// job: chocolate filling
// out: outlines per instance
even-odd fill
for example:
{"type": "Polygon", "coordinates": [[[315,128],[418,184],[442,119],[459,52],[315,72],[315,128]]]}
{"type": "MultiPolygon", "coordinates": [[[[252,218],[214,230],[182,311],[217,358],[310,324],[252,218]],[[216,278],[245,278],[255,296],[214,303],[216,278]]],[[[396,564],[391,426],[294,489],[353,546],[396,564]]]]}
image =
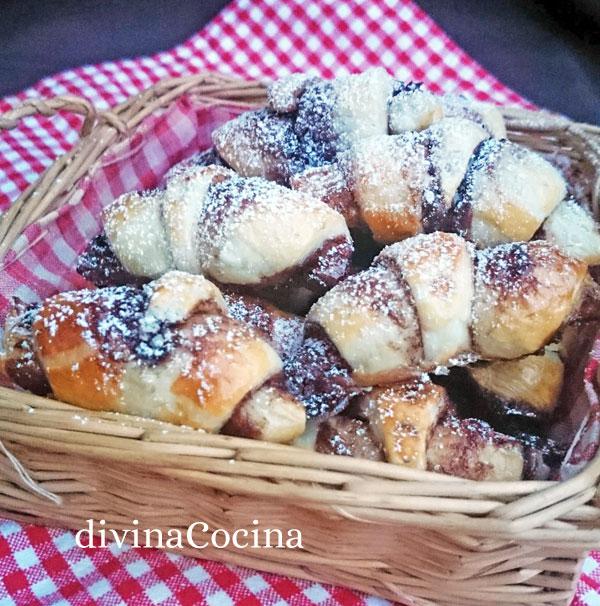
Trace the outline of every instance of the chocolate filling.
{"type": "Polygon", "coordinates": [[[481,142],[475,149],[471,157],[464,176],[453,199],[447,221],[446,231],[456,233],[467,239],[471,239],[471,229],[473,217],[473,205],[474,201],[473,180],[476,174],[483,171],[491,174],[495,167],[499,153],[506,142],[505,139],[499,139],[488,138],[481,142]]]}
{"type": "Polygon", "coordinates": [[[523,476],[527,480],[541,480],[554,479],[556,471],[559,469],[566,453],[566,449],[550,438],[542,437],[527,433],[516,433],[515,436],[523,446],[523,451],[525,464],[523,476]]]}
{"type": "Polygon", "coordinates": [[[347,456],[377,461],[385,461],[383,449],[381,444],[375,437],[368,423],[363,420],[337,416],[327,420],[320,425],[317,435],[315,446],[315,450],[320,453],[347,456]]]}
{"type": "Polygon", "coordinates": [[[52,391],[42,366],[37,355],[32,328],[33,322],[39,310],[39,304],[26,304],[17,299],[13,302],[14,308],[7,322],[7,334],[5,338],[10,344],[4,366],[5,372],[14,384],[37,395],[44,396],[50,395],[52,391]]]}
{"type": "Polygon", "coordinates": [[[516,289],[525,291],[528,285],[533,286],[537,281],[533,273],[534,263],[527,243],[510,243],[487,250],[492,254],[481,251],[475,256],[475,276],[483,279],[486,286],[490,287],[499,292],[507,295],[513,293],[516,289]]]}
{"type": "Polygon", "coordinates": [[[331,82],[316,79],[309,82],[299,100],[294,129],[299,141],[303,160],[306,166],[320,166],[334,160],[340,149],[340,138],[335,126],[335,116],[336,94],[331,82]]]}
{"type": "Polygon", "coordinates": [[[252,439],[260,439],[260,428],[250,422],[245,410],[245,405],[254,393],[249,393],[238,403],[232,415],[221,429],[219,433],[226,435],[252,439]]]}
{"type": "MultiPolygon", "coordinates": [[[[171,325],[156,318],[151,314],[147,314],[150,293],[148,289],[128,286],[121,286],[90,292],[89,300],[85,300],[83,308],[74,321],[88,331],[91,337],[96,339],[97,345],[104,357],[121,362],[133,360],[148,364],[155,364],[164,360],[176,346],[176,335],[171,329],[171,325]]],[[[56,322],[61,322],[61,308],[57,312],[56,322]]]]}
{"type": "Polygon", "coordinates": [[[452,401],[456,403],[460,415],[464,417],[477,417],[484,420],[497,430],[512,436],[524,434],[542,436],[546,435],[552,419],[552,413],[547,413],[537,410],[526,402],[522,402],[506,399],[493,392],[479,386],[466,369],[460,368],[454,368],[447,377],[435,377],[435,381],[443,385],[447,390],[452,401]]]}
{"type": "Polygon", "coordinates": [[[393,83],[392,97],[398,96],[399,94],[406,93],[414,92],[421,89],[423,86],[423,82],[417,82],[413,81],[405,82],[397,80],[393,83]]]}
{"type": "MultiPolygon", "coordinates": [[[[260,427],[256,426],[248,417],[245,407],[246,403],[254,396],[255,392],[253,391],[245,395],[243,399],[238,403],[232,415],[221,429],[220,433],[228,435],[253,439],[261,439],[260,427]]],[[[271,388],[277,391],[281,396],[285,397],[289,392],[286,386],[286,380],[283,373],[278,373],[263,384],[259,389],[271,388]]]]}
{"type": "Polygon", "coordinates": [[[128,285],[140,284],[144,282],[143,278],[137,277],[127,271],[113,251],[105,234],[103,232],[90,241],[87,247],[78,259],[76,269],[78,273],[98,287],[128,285]]]}
{"type": "Polygon", "coordinates": [[[290,392],[304,404],[308,418],[337,414],[349,404],[351,398],[360,392],[352,378],[352,371],[324,330],[319,325],[312,323],[307,323],[305,329],[305,338],[302,346],[291,360],[284,365],[284,375],[286,379],[286,385],[290,392]]]}
{"type": "Polygon", "coordinates": [[[280,308],[293,313],[304,313],[316,298],[349,274],[353,250],[352,242],[344,236],[339,236],[325,242],[299,265],[291,267],[270,276],[263,277],[258,283],[245,285],[235,284],[222,284],[223,288],[235,289],[239,293],[262,297],[273,302],[280,308]],[[296,295],[300,289],[305,289],[308,296],[307,300],[297,306],[296,295]]]}
{"type": "Polygon", "coordinates": [[[429,186],[422,193],[421,201],[422,215],[422,224],[424,233],[431,233],[435,231],[443,229],[446,215],[446,210],[442,194],[441,176],[438,162],[436,156],[439,149],[439,141],[429,136],[424,142],[424,153],[427,164],[427,173],[430,178],[429,186]]]}

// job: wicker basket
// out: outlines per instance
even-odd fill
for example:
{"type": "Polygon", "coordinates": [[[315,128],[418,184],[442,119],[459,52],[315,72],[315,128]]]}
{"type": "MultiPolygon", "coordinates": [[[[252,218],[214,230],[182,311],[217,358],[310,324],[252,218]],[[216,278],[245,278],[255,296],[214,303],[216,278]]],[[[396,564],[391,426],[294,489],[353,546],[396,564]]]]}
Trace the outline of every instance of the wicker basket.
{"type": "MultiPolygon", "coordinates": [[[[106,520],[107,528],[131,528],[134,517],[142,528],[182,528],[199,519],[213,528],[248,528],[258,518],[262,527],[302,530],[303,549],[182,549],[185,553],[291,576],[340,584],[409,604],[565,604],[571,595],[579,563],[586,550],[600,546],[600,454],[577,476],[565,482],[529,481],[502,483],[468,481],[381,463],[317,454],[289,447],[199,432],[120,414],[87,412],[83,424],[80,408],[0,387],[0,515],[24,521],[81,529],[89,518],[106,520]]],[[[81,140],[72,151],[56,161],[13,205],[0,222],[0,256],[4,254],[28,224],[50,213],[59,204],[75,203],[68,197],[75,184],[107,149],[127,136],[146,116],[187,94],[211,104],[263,104],[264,85],[209,74],[164,81],[107,112],[97,113],[85,100],[68,97],[30,101],[0,118],[0,128],[14,128],[23,116],[67,110],[85,115],[81,140]]],[[[510,138],[541,151],[561,150],[594,176],[593,200],[596,212],[600,185],[600,129],[541,112],[505,109],[510,138]]]]}

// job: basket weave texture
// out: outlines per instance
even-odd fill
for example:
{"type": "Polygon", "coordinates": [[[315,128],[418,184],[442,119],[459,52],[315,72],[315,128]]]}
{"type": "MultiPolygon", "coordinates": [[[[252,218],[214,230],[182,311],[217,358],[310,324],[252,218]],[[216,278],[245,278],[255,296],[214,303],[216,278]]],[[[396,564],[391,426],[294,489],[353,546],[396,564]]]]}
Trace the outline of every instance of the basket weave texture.
{"type": "MultiPolygon", "coordinates": [[[[0,387],[0,515],[25,521],[81,529],[89,518],[106,520],[106,528],[131,528],[134,517],[142,528],[185,528],[197,519],[232,532],[258,519],[262,528],[301,529],[303,550],[184,548],[182,552],[276,573],[339,584],[409,604],[565,604],[571,596],[579,562],[586,551],[600,545],[600,454],[574,477],[566,481],[476,482],[370,461],[323,455],[290,447],[210,434],[125,415],[80,410],[63,403],[0,387]]],[[[265,102],[265,85],[205,73],[192,77],[165,81],[100,115],[86,100],[70,97],[31,101],[0,117],[0,129],[15,128],[23,117],[37,113],[75,112],[84,115],[80,143],[57,161],[21,195],[0,222],[0,257],[4,256],[29,224],[49,217],[61,205],[76,204],[75,185],[110,147],[129,137],[144,119],[186,96],[209,105],[258,105],[265,102]]],[[[585,175],[592,175],[592,205],[597,217],[600,194],[600,129],[546,113],[507,108],[504,112],[510,138],[538,151],[564,153],[585,175]]]]}

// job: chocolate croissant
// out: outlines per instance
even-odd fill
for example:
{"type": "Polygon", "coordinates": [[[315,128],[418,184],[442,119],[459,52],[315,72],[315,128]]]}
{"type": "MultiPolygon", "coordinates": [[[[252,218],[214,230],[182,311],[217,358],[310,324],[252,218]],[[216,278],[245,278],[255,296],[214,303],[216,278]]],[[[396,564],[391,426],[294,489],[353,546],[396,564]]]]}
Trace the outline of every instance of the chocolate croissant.
{"type": "Polygon", "coordinates": [[[518,435],[522,433],[545,436],[555,416],[563,385],[564,371],[564,364],[555,352],[548,350],[540,354],[535,354],[512,360],[498,360],[493,362],[477,364],[455,369],[444,378],[444,382],[452,399],[461,410],[486,420],[496,428],[511,435],[518,435]]]}
{"type": "Polygon", "coordinates": [[[164,190],[124,194],[104,210],[104,235],[92,242],[79,261],[79,272],[94,283],[111,284],[111,277],[128,283],[133,279],[153,279],[172,269],[205,275],[222,284],[239,285],[255,288],[292,283],[304,286],[318,292],[333,285],[347,273],[352,252],[352,243],[343,217],[325,204],[306,195],[259,178],[241,178],[225,167],[191,165],[174,172],[167,181],[164,190]]]}
{"type": "Polygon", "coordinates": [[[426,377],[371,390],[363,395],[344,415],[335,416],[322,421],[314,433],[313,447],[317,452],[377,460],[386,460],[391,463],[421,470],[429,470],[476,480],[519,480],[524,476],[527,451],[518,440],[498,432],[482,420],[471,418],[460,419],[456,416],[453,405],[442,387],[433,383],[426,377]]]}
{"type": "Polygon", "coordinates": [[[387,461],[419,469],[426,469],[476,480],[518,480],[522,478],[524,465],[523,450],[517,440],[496,432],[485,422],[475,419],[459,419],[454,415],[445,390],[428,379],[419,379],[412,381],[374,390],[364,396],[363,410],[369,420],[374,432],[382,441],[387,461]]]}
{"type": "Polygon", "coordinates": [[[287,443],[303,432],[305,424],[304,407],[288,393],[272,384],[282,370],[281,359],[271,345],[254,330],[228,316],[225,302],[218,288],[203,277],[174,271],[142,287],[123,286],[61,293],[25,311],[20,322],[6,323],[2,369],[13,383],[28,390],[37,384],[30,378],[35,375],[46,380],[37,382],[38,392],[84,408],[129,413],[216,432],[228,425],[228,433],[287,443]]]}
{"type": "Polygon", "coordinates": [[[530,240],[566,194],[566,183],[557,169],[539,155],[505,139],[491,138],[482,123],[458,115],[445,118],[418,132],[412,131],[397,135],[371,138],[340,155],[336,163],[304,171],[291,179],[291,187],[319,198],[343,214],[351,227],[367,227],[379,243],[392,243],[417,234],[441,230],[460,234],[482,247],[508,242],[530,240]]]}
{"type": "Polygon", "coordinates": [[[428,235],[420,235],[384,248],[368,270],[349,277],[320,298],[308,314],[308,322],[319,324],[351,369],[353,379],[365,386],[401,380],[418,373],[475,359],[512,359],[535,352],[547,343],[575,309],[581,299],[587,275],[586,263],[567,257],[548,242],[512,243],[478,251],[459,235],[438,232],[428,235]]]}
{"type": "Polygon", "coordinates": [[[287,184],[291,177],[307,168],[323,166],[335,160],[340,154],[362,144],[365,140],[407,130],[420,130],[441,118],[457,115],[481,125],[487,134],[501,137],[505,136],[504,121],[498,109],[460,97],[437,97],[428,92],[419,84],[398,82],[382,68],[373,68],[359,74],[341,76],[330,81],[321,78],[295,74],[272,83],[267,90],[268,108],[245,113],[217,129],[212,136],[218,155],[230,166],[244,176],[260,176],[287,184]]]}
{"type": "Polygon", "coordinates": [[[285,183],[294,174],[309,166],[319,166],[333,160],[339,152],[360,139],[376,135],[385,135],[388,131],[388,102],[392,93],[394,81],[383,68],[374,68],[359,74],[342,76],[330,81],[315,77],[296,75],[275,82],[268,89],[269,108],[246,113],[218,128],[212,135],[217,152],[228,164],[243,176],[259,176],[285,183]]]}

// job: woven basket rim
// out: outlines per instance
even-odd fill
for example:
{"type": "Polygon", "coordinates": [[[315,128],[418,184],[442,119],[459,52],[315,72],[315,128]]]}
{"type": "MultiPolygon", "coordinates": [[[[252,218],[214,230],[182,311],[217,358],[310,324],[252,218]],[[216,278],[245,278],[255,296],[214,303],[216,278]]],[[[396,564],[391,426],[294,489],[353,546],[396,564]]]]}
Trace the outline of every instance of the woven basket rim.
{"type": "MultiPolygon", "coordinates": [[[[231,459],[246,464],[242,476],[246,478],[268,477],[267,465],[276,465],[284,475],[275,493],[292,498],[303,498],[315,503],[330,504],[338,513],[360,519],[392,521],[412,515],[415,524],[434,528],[442,525],[472,534],[485,516],[487,534],[536,536],[541,540],[558,540],[558,536],[592,544],[600,542],[600,532],[585,528],[586,520],[600,514],[600,504],[592,505],[600,475],[600,450],[592,461],[574,477],[562,483],[549,481],[479,482],[405,468],[385,462],[374,462],[309,452],[286,445],[276,445],[219,435],[209,435],[170,425],[166,433],[164,424],[127,415],[89,411],[8,388],[0,388],[0,436],[6,440],[48,448],[69,448],[82,455],[111,459],[101,441],[115,449],[115,460],[136,450],[124,440],[146,445],[138,453],[172,452],[176,462],[191,454],[217,462],[231,459]],[[68,420],[67,416],[84,416],[93,421],[84,430],[68,420]],[[349,497],[365,495],[355,507],[349,497]],[[29,423],[39,417],[49,425],[29,423]],[[87,444],[81,435],[91,437],[87,444]],[[27,414],[31,407],[37,414],[27,414]]],[[[74,203],[69,197],[77,183],[111,145],[132,133],[143,119],[187,94],[204,103],[244,107],[260,105],[265,99],[265,84],[207,72],[194,76],[164,80],[107,111],[99,112],[87,100],[69,96],[48,99],[29,99],[0,118],[0,130],[16,127],[22,118],[38,113],[49,116],[63,110],[83,114],[82,137],[71,151],[57,159],[17,200],[0,221],[0,259],[30,223],[49,217],[59,204],[74,203]],[[56,175],[61,174],[62,186],[57,186],[56,175]]],[[[509,107],[501,109],[516,140],[520,133],[534,133],[551,146],[553,136],[569,137],[569,141],[593,168],[597,177],[592,194],[593,206],[597,210],[600,187],[600,127],[571,121],[548,112],[509,107]]],[[[179,478],[212,484],[227,491],[233,483],[208,477],[211,472],[185,469],[179,478]]],[[[267,483],[256,480],[249,492],[264,490],[267,483]]]]}

